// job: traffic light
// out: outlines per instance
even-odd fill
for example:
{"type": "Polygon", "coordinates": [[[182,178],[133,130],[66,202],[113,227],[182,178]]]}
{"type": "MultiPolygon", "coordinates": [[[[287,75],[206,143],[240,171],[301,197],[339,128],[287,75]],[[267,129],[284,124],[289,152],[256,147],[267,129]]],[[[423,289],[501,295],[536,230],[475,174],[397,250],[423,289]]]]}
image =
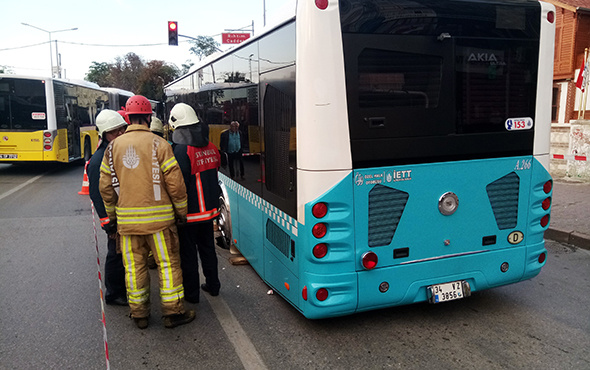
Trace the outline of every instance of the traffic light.
{"type": "Polygon", "coordinates": [[[168,24],[168,31],[169,45],[178,45],[178,25],[176,21],[169,21],[168,24]]]}

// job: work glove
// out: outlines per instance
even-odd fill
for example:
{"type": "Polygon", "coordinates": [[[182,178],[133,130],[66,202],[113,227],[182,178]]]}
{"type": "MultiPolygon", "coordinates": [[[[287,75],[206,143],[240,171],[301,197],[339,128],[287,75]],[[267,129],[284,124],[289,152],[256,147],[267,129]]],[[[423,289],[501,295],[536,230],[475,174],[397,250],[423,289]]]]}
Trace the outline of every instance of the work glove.
{"type": "Polygon", "coordinates": [[[186,217],[177,217],[176,219],[176,223],[177,227],[181,227],[179,228],[186,226],[187,221],[186,217]]]}
{"type": "Polygon", "coordinates": [[[116,234],[117,230],[117,223],[115,222],[110,222],[102,226],[102,229],[109,235],[116,234]]]}

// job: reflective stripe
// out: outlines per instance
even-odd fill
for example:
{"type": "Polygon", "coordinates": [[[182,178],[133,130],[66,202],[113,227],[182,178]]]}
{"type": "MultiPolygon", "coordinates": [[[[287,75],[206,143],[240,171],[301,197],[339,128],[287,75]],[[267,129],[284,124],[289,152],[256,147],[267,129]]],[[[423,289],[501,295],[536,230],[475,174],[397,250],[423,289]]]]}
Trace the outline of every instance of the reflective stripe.
{"type": "Polygon", "coordinates": [[[105,226],[105,225],[109,224],[110,220],[109,221],[109,217],[104,217],[106,218],[101,218],[100,220],[101,226],[105,226]]]}
{"type": "Polygon", "coordinates": [[[103,162],[101,164],[100,170],[105,173],[110,175],[111,173],[109,166],[103,162]]]}
{"type": "Polygon", "coordinates": [[[163,172],[165,172],[172,167],[177,164],[175,157],[173,157],[162,163],[161,167],[163,172]]]}
{"type": "Polygon", "coordinates": [[[178,208],[176,209],[187,207],[187,201],[185,201],[178,203],[174,203],[175,208],[178,208]]]}
{"type": "Polygon", "coordinates": [[[204,196],[202,184],[200,173],[196,173],[196,188],[198,200],[199,209],[200,213],[206,212],[206,208],[204,196]]]}
{"type": "Polygon", "coordinates": [[[175,218],[172,205],[164,205],[166,206],[144,207],[136,207],[128,208],[117,207],[116,212],[119,225],[120,224],[138,224],[154,222],[169,221],[175,218]]]}
{"type": "Polygon", "coordinates": [[[113,205],[109,205],[105,204],[105,208],[107,212],[110,212],[115,211],[116,207],[113,205]]]}
{"type": "Polygon", "coordinates": [[[172,270],[170,262],[170,257],[164,236],[163,232],[161,231],[152,235],[153,237],[156,248],[158,250],[157,257],[160,263],[159,262],[161,277],[161,289],[170,289],[174,287],[173,280],[172,270]]]}
{"type": "Polygon", "coordinates": [[[120,224],[143,224],[153,222],[158,222],[174,220],[175,216],[172,214],[168,215],[153,216],[135,217],[117,217],[117,222],[120,224]]]}
{"type": "Polygon", "coordinates": [[[182,285],[181,285],[171,289],[161,289],[160,292],[161,300],[164,302],[173,302],[180,299],[184,297],[184,289],[182,285]]]}
{"type": "Polygon", "coordinates": [[[133,291],[132,290],[128,290],[128,299],[130,303],[142,304],[143,303],[147,302],[149,299],[149,288],[150,287],[142,289],[133,291]]]}
{"type": "Polygon", "coordinates": [[[141,207],[117,207],[117,212],[118,214],[127,213],[160,213],[168,211],[172,211],[172,205],[165,205],[161,206],[141,207]]]}
{"type": "Polygon", "coordinates": [[[125,235],[121,235],[121,247],[123,256],[125,263],[124,262],[126,277],[127,292],[135,291],[137,286],[136,276],[135,271],[135,263],[133,253],[131,247],[131,241],[130,236],[125,235]]]}
{"type": "Polygon", "coordinates": [[[160,291],[162,295],[169,295],[178,293],[183,291],[184,290],[182,285],[169,289],[161,289],[160,291]]]}
{"type": "Polygon", "coordinates": [[[207,220],[217,217],[220,213],[219,209],[215,209],[206,212],[198,213],[187,214],[187,222],[195,222],[207,220]]]}
{"type": "MultiPolygon", "coordinates": [[[[182,290],[176,293],[168,294],[161,294],[161,298],[162,302],[173,302],[178,300],[182,298],[184,298],[184,289],[182,289],[182,290]]],[[[179,288],[183,288],[182,286],[179,288]]]]}

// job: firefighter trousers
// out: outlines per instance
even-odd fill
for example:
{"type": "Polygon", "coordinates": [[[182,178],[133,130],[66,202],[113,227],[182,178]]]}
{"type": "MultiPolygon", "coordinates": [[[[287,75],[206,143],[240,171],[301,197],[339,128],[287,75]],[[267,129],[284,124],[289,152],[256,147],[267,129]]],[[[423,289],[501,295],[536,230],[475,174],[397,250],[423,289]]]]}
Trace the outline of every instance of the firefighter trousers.
{"type": "Polygon", "coordinates": [[[182,282],[182,272],[180,267],[179,244],[176,226],[172,225],[168,228],[154,234],[146,235],[121,235],[121,247],[125,269],[125,278],[130,309],[132,318],[144,318],[150,315],[150,279],[147,261],[149,252],[151,249],[157,264],[157,270],[159,281],[162,315],[165,316],[184,313],[184,290],[182,282]]]}
{"type": "Polygon", "coordinates": [[[107,247],[108,249],[104,266],[105,272],[104,276],[106,289],[105,300],[108,303],[119,298],[127,299],[125,280],[125,270],[121,253],[117,253],[117,241],[107,236],[107,247]]]}
{"type": "Polygon", "coordinates": [[[213,227],[213,221],[209,220],[204,222],[194,223],[187,223],[185,227],[179,228],[181,264],[186,297],[190,302],[198,302],[200,294],[198,259],[200,258],[206,284],[212,292],[218,292],[221,286],[218,274],[218,261],[215,248],[215,243],[213,227]]]}

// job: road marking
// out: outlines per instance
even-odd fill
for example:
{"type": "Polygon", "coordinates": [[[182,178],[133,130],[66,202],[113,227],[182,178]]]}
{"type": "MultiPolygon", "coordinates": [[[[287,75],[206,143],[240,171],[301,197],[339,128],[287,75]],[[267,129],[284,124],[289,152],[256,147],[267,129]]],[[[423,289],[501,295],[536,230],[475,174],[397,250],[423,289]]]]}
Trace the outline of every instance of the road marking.
{"type": "MultiPolygon", "coordinates": [[[[268,369],[255,347],[225,301],[221,296],[211,297],[207,292],[203,294],[208,301],[214,312],[226,335],[234,347],[243,365],[246,370],[268,369]]],[[[204,281],[203,275],[201,274],[202,281],[204,281]]]]}
{"type": "Polygon", "coordinates": [[[24,183],[0,195],[0,200],[14,193],[37,180],[48,173],[49,172],[33,177],[24,183]]]}

